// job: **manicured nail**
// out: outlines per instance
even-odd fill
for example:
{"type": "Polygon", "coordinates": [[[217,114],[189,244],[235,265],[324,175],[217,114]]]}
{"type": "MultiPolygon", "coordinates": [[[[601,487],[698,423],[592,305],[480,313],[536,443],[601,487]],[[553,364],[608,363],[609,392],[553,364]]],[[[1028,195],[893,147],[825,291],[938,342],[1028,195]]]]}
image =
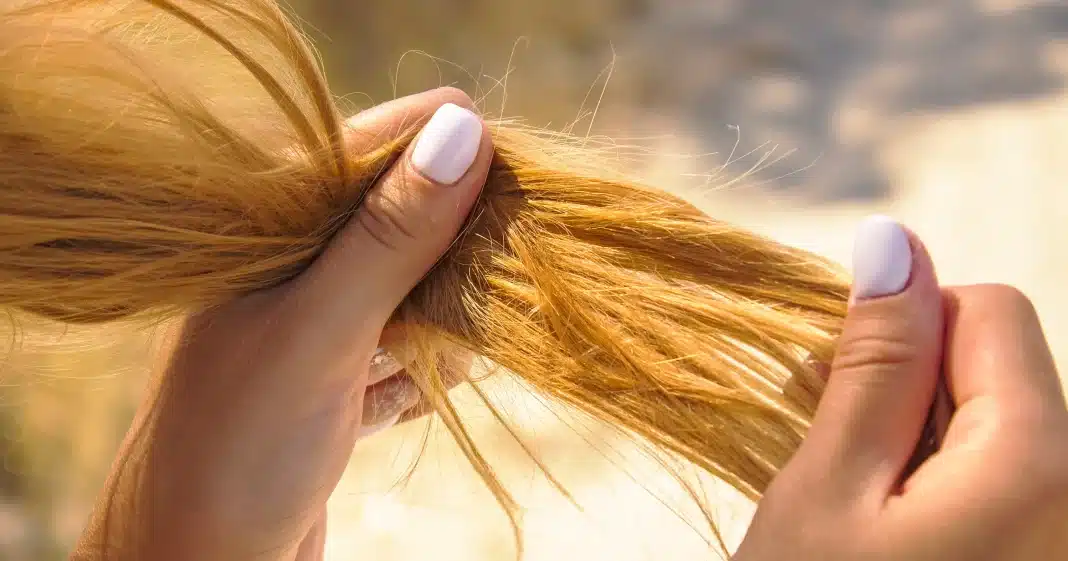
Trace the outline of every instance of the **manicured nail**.
{"type": "Polygon", "coordinates": [[[821,378],[825,380],[829,377],[830,371],[830,365],[826,362],[819,360],[815,356],[811,355],[805,359],[803,365],[818,374],[821,378]]]}
{"type": "Polygon", "coordinates": [[[372,357],[370,367],[369,384],[373,384],[383,380],[399,372],[404,368],[392,355],[382,348],[377,348],[375,353],[372,357]]]}
{"type": "Polygon", "coordinates": [[[912,261],[912,254],[908,236],[902,226],[892,219],[884,216],[871,216],[863,221],[857,229],[853,256],[853,290],[852,299],[856,300],[876,298],[896,294],[904,290],[910,278],[912,261]]]}
{"type": "Polygon", "coordinates": [[[357,438],[362,439],[387,429],[397,424],[401,416],[401,412],[381,422],[368,425],[363,425],[358,429],[357,438]]]}
{"type": "Polygon", "coordinates": [[[451,103],[440,107],[425,126],[419,136],[411,156],[411,162],[418,171],[433,181],[448,185],[453,184],[461,178],[471,166],[478,153],[483,133],[481,121],[475,114],[468,110],[451,103]]]}

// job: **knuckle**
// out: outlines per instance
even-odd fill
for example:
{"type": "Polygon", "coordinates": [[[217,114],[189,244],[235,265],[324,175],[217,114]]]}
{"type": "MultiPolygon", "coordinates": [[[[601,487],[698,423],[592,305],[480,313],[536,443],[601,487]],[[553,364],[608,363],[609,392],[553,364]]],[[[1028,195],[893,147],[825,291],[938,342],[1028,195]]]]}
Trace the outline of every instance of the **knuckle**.
{"type": "Polygon", "coordinates": [[[982,306],[988,316],[1003,317],[1007,314],[1013,317],[1024,317],[1037,316],[1037,312],[1031,299],[1021,290],[1014,286],[1003,284],[985,284],[968,287],[963,290],[962,296],[982,306]]]}
{"type": "Polygon", "coordinates": [[[849,371],[877,369],[895,370],[912,365],[919,355],[920,350],[903,329],[888,328],[884,329],[872,328],[870,329],[858,329],[842,339],[832,365],[832,369],[836,375],[849,371]]]}
{"type": "Polygon", "coordinates": [[[989,283],[991,284],[977,285],[976,290],[988,300],[1008,303],[1019,306],[1030,306],[1030,299],[1019,288],[1012,285],[997,283],[989,283]]]}
{"type": "Polygon", "coordinates": [[[418,225],[420,220],[413,206],[389,190],[375,189],[368,194],[356,216],[357,222],[364,232],[383,245],[391,249],[398,249],[418,238],[418,225]]]}

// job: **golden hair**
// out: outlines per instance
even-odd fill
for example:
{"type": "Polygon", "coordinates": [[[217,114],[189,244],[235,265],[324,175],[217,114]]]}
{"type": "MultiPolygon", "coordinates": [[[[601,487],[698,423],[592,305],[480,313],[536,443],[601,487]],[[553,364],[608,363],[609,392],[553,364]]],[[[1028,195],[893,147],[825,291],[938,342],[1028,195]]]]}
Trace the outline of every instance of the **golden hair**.
{"type": "MultiPolygon", "coordinates": [[[[414,137],[414,128],[373,153],[355,154],[345,145],[342,117],[309,44],[271,0],[39,0],[0,10],[0,306],[66,322],[87,323],[191,313],[285,282],[307,267],[361,203],[368,188],[414,137]]],[[[829,360],[846,310],[848,281],[835,264],[709,217],[679,197],[577,162],[583,153],[566,138],[493,121],[496,152],[488,182],[457,242],[397,310],[393,320],[406,326],[416,361],[408,371],[515,523],[517,507],[473,444],[449,401],[435,355],[455,344],[513,373],[536,391],[587,413],[721,478],[748,497],[756,500],[799,445],[811,419],[823,382],[805,359],[829,360]]],[[[151,425],[139,437],[151,439],[151,425]]]]}

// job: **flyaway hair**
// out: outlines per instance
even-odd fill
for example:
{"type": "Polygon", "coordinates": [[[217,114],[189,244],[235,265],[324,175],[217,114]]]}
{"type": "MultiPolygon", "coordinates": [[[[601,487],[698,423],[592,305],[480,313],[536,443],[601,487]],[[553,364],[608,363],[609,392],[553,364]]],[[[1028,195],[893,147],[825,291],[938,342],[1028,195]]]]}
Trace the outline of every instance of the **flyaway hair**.
{"type": "MultiPolygon", "coordinates": [[[[417,132],[414,128],[372,153],[355,153],[346,144],[343,121],[311,46],[278,6],[269,0],[41,0],[0,7],[0,307],[64,322],[90,324],[130,318],[159,318],[203,310],[287,281],[307,267],[359,206],[375,178],[399,156],[417,132]]],[[[417,357],[409,372],[515,523],[518,509],[477,450],[449,401],[435,355],[452,346],[464,348],[519,377],[535,391],[585,412],[719,477],[755,500],[802,441],[823,384],[806,359],[829,359],[846,310],[848,281],[834,264],[712,218],[680,198],[586,165],[574,141],[505,123],[490,123],[496,151],[488,182],[459,239],[394,314],[408,329],[408,351],[417,357]]],[[[138,437],[152,439],[151,422],[138,437]]]]}

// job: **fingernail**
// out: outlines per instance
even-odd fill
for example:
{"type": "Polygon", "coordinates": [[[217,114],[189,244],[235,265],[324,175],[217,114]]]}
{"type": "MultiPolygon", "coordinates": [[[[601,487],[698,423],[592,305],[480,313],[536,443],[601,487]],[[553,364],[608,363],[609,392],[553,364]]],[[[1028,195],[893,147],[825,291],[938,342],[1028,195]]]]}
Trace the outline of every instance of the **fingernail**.
{"type": "Polygon", "coordinates": [[[373,384],[383,380],[399,372],[404,368],[392,355],[382,348],[377,348],[375,353],[372,357],[370,367],[369,384],[373,384]]]}
{"type": "Polygon", "coordinates": [[[418,171],[435,182],[448,185],[453,184],[461,178],[471,166],[478,152],[482,137],[482,124],[479,118],[470,111],[450,103],[440,107],[425,126],[419,136],[411,155],[411,162],[418,171]]]}
{"type": "Polygon", "coordinates": [[[830,365],[826,362],[820,360],[813,355],[809,355],[804,362],[804,366],[810,369],[819,375],[822,379],[826,380],[829,376],[830,370],[830,365]]]}
{"type": "Polygon", "coordinates": [[[362,425],[358,430],[357,438],[362,439],[389,428],[395,425],[399,420],[401,416],[401,412],[384,421],[369,425],[362,425]]]}
{"type": "Polygon", "coordinates": [[[853,280],[852,299],[858,300],[882,297],[900,293],[906,286],[910,278],[912,261],[912,253],[908,237],[903,227],[897,221],[885,216],[871,216],[863,221],[857,229],[853,256],[853,280]]]}

